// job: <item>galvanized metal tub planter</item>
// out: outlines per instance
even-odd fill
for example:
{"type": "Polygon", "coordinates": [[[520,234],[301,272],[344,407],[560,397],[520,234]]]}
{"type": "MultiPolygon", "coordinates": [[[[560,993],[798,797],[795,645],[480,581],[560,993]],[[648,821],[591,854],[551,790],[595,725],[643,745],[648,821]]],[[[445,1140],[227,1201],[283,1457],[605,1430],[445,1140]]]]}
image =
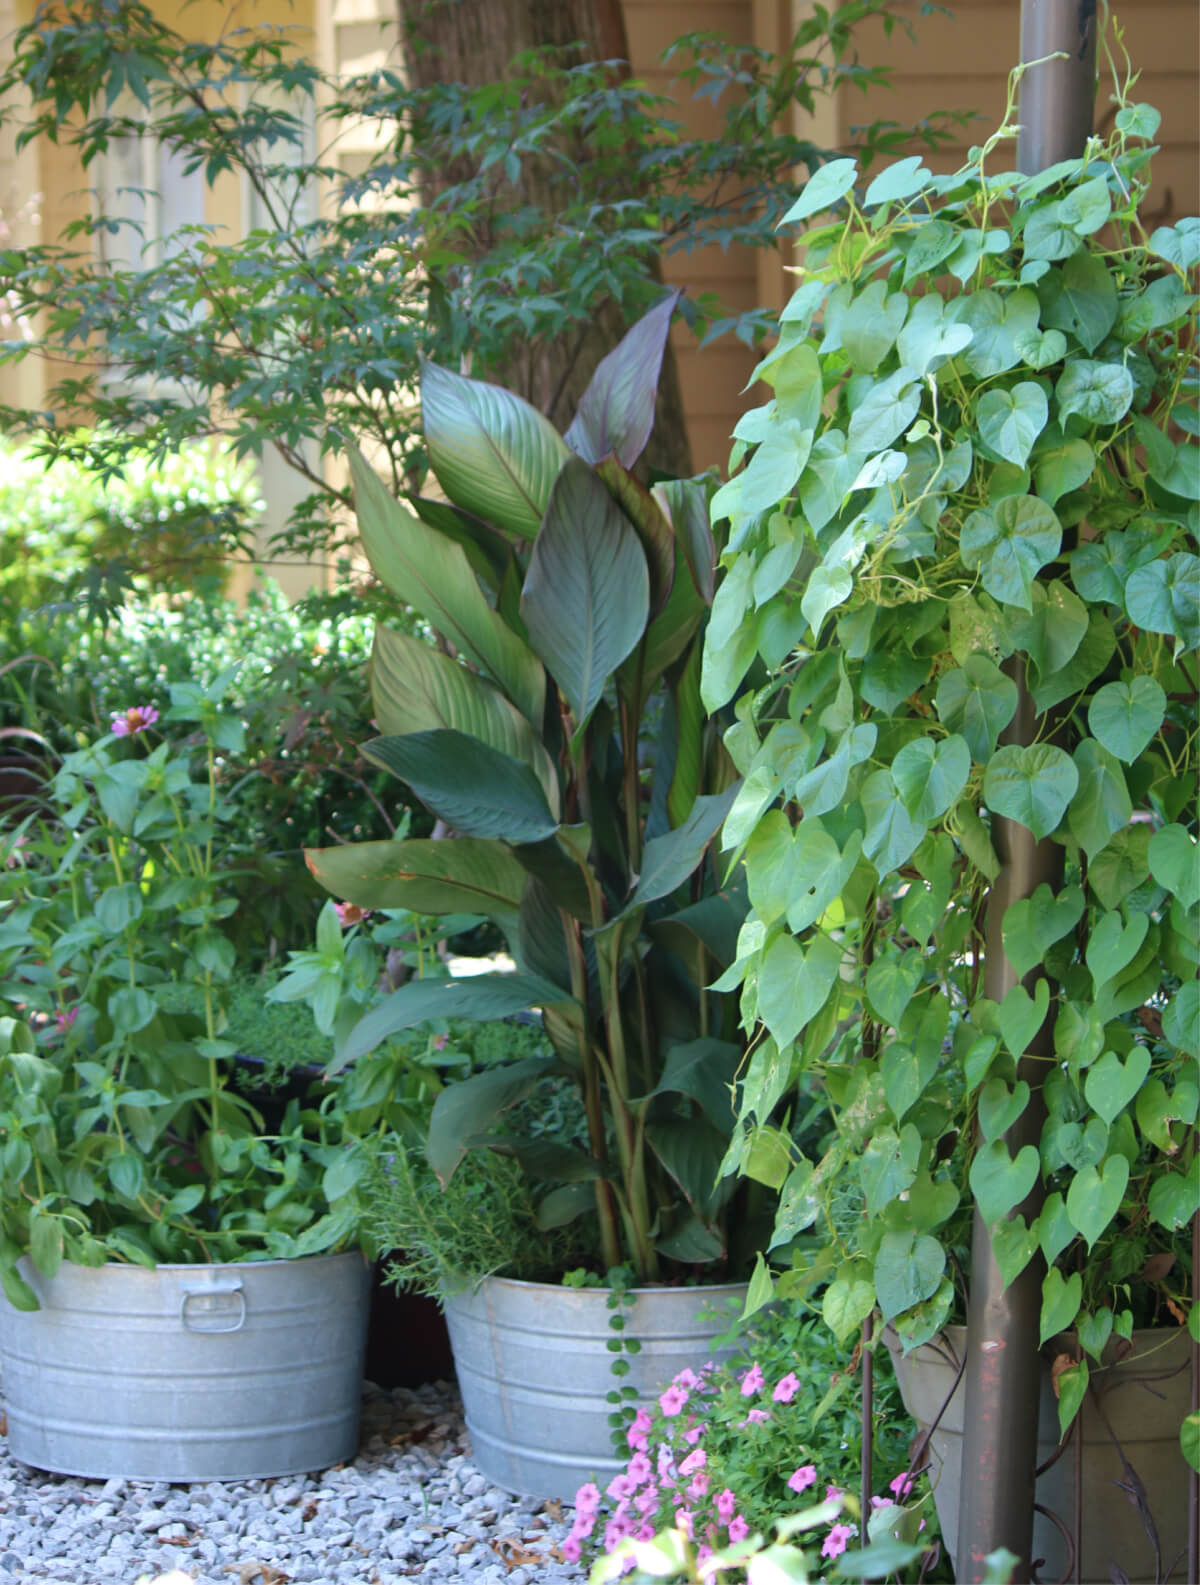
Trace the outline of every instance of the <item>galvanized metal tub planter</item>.
{"type": "Polygon", "coordinates": [[[218,1265],[106,1266],[87,1268],[66,1264],[49,1280],[24,1260],[21,1268],[42,1308],[27,1313],[0,1302],[0,1362],[10,1452],[34,1468],[79,1476],[177,1481],[246,1479],[312,1471],[344,1461],[356,1453],[370,1270],[360,1251],[295,1259],[218,1265]]]}
{"type": "MultiPolygon", "coordinates": [[[[1092,1382],[1100,1407],[1089,1392],[1082,1409],[1081,1557],[1077,1573],[1070,1569],[1070,1546],[1052,1519],[1040,1511],[1034,1514],[1033,1557],[1045,1559],[1037,1572],[1042,1579],[1078,1578],[1087,1581],[1125,1578],[1133,1585],[1162,1578],[1186,1546],[1188,1468],[1180,1447],[1179,1427],[1190,1406],[1190,1340],[1185,1327],[1134,1331],[1134,1352],[1118,1362],[1111,1343],[1105,1352],[1103,1370],[1092,1366],[1092,1382]],[[1144,1485],[1146,1501],[1157,1530],[1160,1564],[1135,1502],[1124,1487],[1128,1480],[1121,1453],[1144,1485]]],[[[894,1359],[903,1403],[923,1430],[938,1416],[954,1383],[966,1346],[966,1328],[950,1327],[932,1343],[901,1357],[894,1333],[884,1335],[894,1359]]],[[[965,1399],[964,1381],[960,1379],[930,1439],[930,1477],[944,1538],[952,1557],[957,1555],[965,1399]]],[[[1073,1527],[1077,1443],[1073,1443],[1036,1481],[1036,1502],[1059,1519],[1069,1537],[1073,1527]]],[[[1052,1458],[1060,1444],[1057,1411],[1047,1363],[1042,1375],[1038,1438],[1038,1467],[1052,1458]]],[[[1051,1340],[1044,1354],[1063,1352],[1051,1340]]]]}
{"type": "Polygon", "coordinates": [[[571,1500],[580,1485],[593,1478],[603,1487],[622,1466],[613,1452],[608,1418],[613,1409],[606,1396],[617,1386],[632,1385],[643,1398],[658,1394],[685,1366],[695,1369],[730,1352],[713,1350],[713,1339],[725,1332],[742,1309],[746,1285],[632,1289],[621,1336],[639,1340],[640,1352],[620,1355],[631,1363],[630,1374],[618,1379],[612,1372],[609,1290],[598,1288],[581,1289],[492,1277],[474,1291],[446,1299],[445,1310],[474,1462],[492,1483],[511,1492],[541,1499],[571,1500]]]}

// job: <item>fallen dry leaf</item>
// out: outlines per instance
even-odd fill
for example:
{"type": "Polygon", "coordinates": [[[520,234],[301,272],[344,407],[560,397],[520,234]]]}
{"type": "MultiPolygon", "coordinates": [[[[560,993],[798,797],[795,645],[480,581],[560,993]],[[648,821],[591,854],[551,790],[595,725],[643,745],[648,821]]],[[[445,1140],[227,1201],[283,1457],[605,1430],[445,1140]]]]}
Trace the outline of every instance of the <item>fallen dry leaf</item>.
{"type": "Polygon", "coordinates": [[[472,1539],[465,1539],[462,1541],[455,1543],[452,1550],[454,1555],[460,1556],[470,1552],[474,1549],[476,1542],[472,1539]]]}
{"type": "Polygon", "coordinates": [[[545,1502],[543,1511],[552,1519],[557,1522],[564,1522],[566,1518],[562,1501],[552,1497],[545,1502]]]}
{"type": "Polygon", "coordinates": [[[226,1566],[223,1572],[238,1575],[240,1585],[286,1585],[291,1576],[272,1565],[263,1563],[257,1560],[250,1560],[241,1563],[226,1566]]]}
{"type": "Polygon", "coordinates": [[[308,1522],[317,1516],[319,1510],[319,1506],[316,1500],[309,1498],[302,1511],[302,1522],[308,1522]]]}
{"type": "Polygon", "coordinates": [[[526,1547],[516,1537],[503,1537],[490,1543],[492,1550],[496,1552],[509,1570],[528,1564],[537,1564],[543,1562],[544,1554],[526,1547]]]}
{"type": "Polygon", "coordinates": [[[427,1422],[400,1432],[391,1438],[389,1445],[398,1447],[409,1444],[417,1445],[427,1440],[437,1430],[436,1422],[427,1422]]]}

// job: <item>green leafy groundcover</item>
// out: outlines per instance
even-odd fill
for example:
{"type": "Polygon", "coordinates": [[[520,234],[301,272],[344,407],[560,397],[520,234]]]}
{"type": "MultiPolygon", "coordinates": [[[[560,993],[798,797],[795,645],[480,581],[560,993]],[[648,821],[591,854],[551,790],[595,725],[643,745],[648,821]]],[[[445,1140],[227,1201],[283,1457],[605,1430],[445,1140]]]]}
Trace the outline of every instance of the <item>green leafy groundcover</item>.
{"type": "MultiPolygon", "coordinates": [[[[916,156],[887,167],[862,191],[852,159],[827,164],[806,187],[787,218],[834,217],[806,235],[805,265],[760,374],[774,395],[738,422],[732,476],[711,504],[732,525],[704,655],[702,698],[711,711],[736,698],[738,721],[724,740],[745,781],[723,829],[726,864],[743,858],[752,909],[722,988],[741,984],[743,1022],[759,1033],[742,1094],[741,1127],[725,1163],[780,1190],[771,1257],[783,1292],[822,1291],[825,1320],[845,1339],[876,1309],[910,1348],[931,1337],[951,1314],[972,1200],[988,1225],[1005,1280],[1044,1259],[1042,1341],[1074,1328],[1059,1384],[1062,1421],[1069,1424],[1106,1343],[1145,1319],[1184,1320],[1189,1302],[1188,1223],[1200,1204],[1196,1154],[1200,866],[1196,844],[1199,452],[1193,335],[1200,220],[1149,228],[1141,218],[1157,112],[1121,100],[1110,138],[1032,178],[1007,170],[1007,126],[952,175],[934,176],[916,156]],[[1000,942],[983,940],[988,888],[1000,872],[1000,816],[1057,847],[1064,876],[1007,907],[1000,942]],[[765,1119],[781,1098],[821,1084],[838,1120],[829,1150],[810,1160],[765,1119]],[[997,1005],[983,993],[982,958],[1001,947],[1024,980],[997,1005]],[[1022,1060],[1043,1024],[1053,1036],[1053,1060],[1022,1060]],[[1028,1220],[1016,1209],[1040,1178],[1045,1205],[1028,1220]],[[1026,1141],[1013,1151],[1004,1135],[1020,1122],[1026,1141]]],[[[754,1300],[772,1291],[762,1263],[754,1300]]]]}

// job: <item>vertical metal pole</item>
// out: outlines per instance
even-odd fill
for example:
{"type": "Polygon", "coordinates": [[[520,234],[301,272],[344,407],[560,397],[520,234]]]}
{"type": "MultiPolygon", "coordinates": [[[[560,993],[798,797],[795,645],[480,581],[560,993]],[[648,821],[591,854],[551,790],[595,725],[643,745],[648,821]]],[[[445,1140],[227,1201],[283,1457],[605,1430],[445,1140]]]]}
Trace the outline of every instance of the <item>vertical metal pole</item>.
{"type": "MultiPolygon", "coordinates": [[[[986,1555],[1003,1545],[1020,1559],[1016,1579],[1030,1579],[1040,1379],[1039,1334],[1041,1267],[1036,1261],[1006,1290],[995,1260],[989,1231],[977,1213],[974,1220],[965,1384],[965,1426],[956,1579],[964,1585],[983,1580],[986,1555]]],[[[1021,81],[1018,165],[1027,174],[1081,153],[1092,130],[1096,45],[1096,0],[1021,0],[1021,60],[1030,61],[1060,52],[1066,57],[1030,69],[1021,81]]],[[[1047,881],[1054,890],[1062,883],[1063,849],[1047,839],[1040,842],[1021,824],[993,816],[993,841],[1003,866],[988,899],[985,928],[985,995],[998,1003],[1019,980],[1002,951],[1001,926],[1006,907],[1047,881]]],[[[1012,1156],[1026,1143],[1038,1144],[1045,1111],[1040,1091],[1046,1056],[1052,1054],[1052,1021],[1049,1017],[1018,1067],[1031,1088],[1027,1111],[1005,1138],[1012,1156]]],[[[1018,688],[1018,707],[1003,741],[1024,745],[1036,741],[1038,723],[1020,659],[1009,670],[1018,688]]],[[[1039,1187],[1018,1211],[1030,1220],[1038,1213],[1039,1187]]]]}

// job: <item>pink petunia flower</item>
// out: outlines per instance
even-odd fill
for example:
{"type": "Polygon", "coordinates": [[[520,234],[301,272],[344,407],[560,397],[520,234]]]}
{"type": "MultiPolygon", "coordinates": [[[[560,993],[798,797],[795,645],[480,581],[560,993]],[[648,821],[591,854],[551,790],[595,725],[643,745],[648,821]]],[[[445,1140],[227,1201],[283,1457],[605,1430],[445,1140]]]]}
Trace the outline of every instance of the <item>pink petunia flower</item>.
{"type": "Polygon", "coordinates": [[[594,1515],[598,1512],[601,1500],[601,1494],[595,1483],[589,1482],[580,1487],[576,1492],[575,1505],[578,1514],[583,1515],[587,1514],[594,1515]]]}
{"type": "Polygon", "coordinates": [[[907,1496],[913,1487],[914,1481],[911,1474],[904,1472],[893,1479],[889,1484],[889,1489],[898,1499],[907,1496]]]}
{"type": "Polygon", "coordinates": [[[828,1485],[826,1490],[825,1499],[826,1502],[842,1498],[844,1494],[843,1490],[835,1485],[828,1485]]]}
{"type": "Polygon", "coordinates": [[[728,1531],[730,1542],[736,1542],[745,1539],[749,1533],[749,1525],[743,1516],[737,1514],[729,1522],[728,1531]]]}
{"type": "Polygon", "coordinates": [[[573,1563],[580,1561],[582,1549],[580,1540],[572,1534],[567,1536],[561,1544],[561,1553],[566,1560],[573,1563]]]}
{"type": "Polygon", "coordinates": [[[636,1489],[637,1483],[631,1478],[627,1472],[619,1472],[610,1482],[606,1488],[607,1495],[619,1501],[625,1500],[631,1497],[636,1489]]]}
{"type": "Polygon", "coordinates": [[[743,1376],[740,1389],[743,1396],[751,1396],[762,1389],[766,1383],[762,1372],[757,1363],[753,1363],[743,1376]]]}
{"type": "Polygon", "coordinates": [[[787,1484],[790,1489],[798,1493],[802,1493],[816,1483],[817,1475],[814,1465],[810,1464],[796,1469],[789,1478],[787,1484]]]}
{"type": "Polygon", "coordinates": [[[846,1524],[834,1524],[821,1549],[821,1555],[831,1559],[836,1558],[846,1551],[847,1544],[853,1533],[851,1527],[846,1524]]]}
{"type": "Polygon", "coordinates": [[[605,1552],[612,1552],[620,1542],[632,1533],[634,1527],[630,1521],[624,1518],[615,1516],[607,1523],[604,1534],[603,1543],[605,1552]]]}
{"type": "Polygon", "coordinates": [[[686,1489],[689,1496],[696,1502],[708,1494],[710,1484],[710,1479],[706,1471],[701,1471],[693,1476],[686,1489]]]}
{"type": "MultiPolygon", "coordinates": [[[[370,916],[370,910],[366,910],[351,902],[341,902],[334,905],[335,912],[341,926],[345,929],[361,922],[370,916]]],[[[446,1037],[435,1037],[435,1047],[437,1039],[441,1039],[443,1046],[446,1042],[446,1037]]]]}
{"type": "Polygon", "coordinates": [[[686,1405],[688,1398],[688,1392],[680,1386],[671,1385],[660,1396],[658,1401],[664,1416],[670,1418],[679,1414],[686,1405]]]}
{"type": "Polygon", "coordinates": [[[715,1498],[714,1505],[718,1515],[723,1523],[728,1524],[735,1514],[737,1502],[736,1495],[730,1488],[726,1487],[715,1498]]]}
{"type": "Polygon", "coordinates": [[[676,1510],[674,1522],[675,1527],[689,1540],[693,1540],[693,1516],[691,1510],[685,1507],[681,1506],[676,1510]]]}
{"type": "Polygon", "coordinates": [[[700,1378],[690,1368],[684,1367],[673,1379],[673,1384],[678,1386],[690,1392],[700,1387],[700,1378]]]}
{"type": "Polygon", "coordinates": [[[111,730],[114,735],[121,737],[134,735],[154,724],[159,718],[159,711],[152,705],[130,707],[125,712],[113,712],[111,730]]]}
{"type": "Polygon", "coordinates": [[[643,1518],[647,1518],[658,1509],[659,1497],[657,1486],[652,1484],[647,1486],[633,1498],[633,1506],[643,1518]]]}
{"type": "Polygon", "coordinates": [[[790,1371],[779,1382],[773,1390],[772,1397],[774,1401],[782,1403],[789,1403],[799,1390],[800,1386],[799,1379],[790,1371]]]}
{"type": "Polygon", "coordinates": [[[713,1556],[714,1549],[709,1544],[701,1544],[697,1551],[697,1560],[698,1564],[702,1564],[713,1556]]]}
{"type": "Polygon", "coordinates": [[[679,1473],[685,1475],[691,1475],[704,1467],[707,1462],[707,1455],[703,1449],[696,1448],[679,1463],[679,1473]]]}
{"type": "Polygon", "coordinates": [[[743,1426],[768,1422],[771,1417],[768,1411],[756,1407],[749,1410],[745,1420],[739,1424],[743,1426]]]}
{"type": "Polygon", "coordinates": [[[699,1439],[703,1436],[707,1428],[704,1423],[697,1423],[690,1427],[684,1434],[684,1439],[689,1445],[694,1446],[699,1439]]]}
{"type": "Polygon", "coordinates": [[[635,1486],[641,1486],[649,1479],[653,1471],[653,1467],[646,1453],[639,1450],[634,1453],[633,1457],[629,1460],[626,1473],[635,1486]]]}
{"type": "Polygon", "coordinates": [[[643,1452],[647,1451],[647,1434],[651,1427],[652,1422],[649,1414],[644,1408],[639,1408],[626,1432],[627,1444],[633,1449],[643,1452]]]}

